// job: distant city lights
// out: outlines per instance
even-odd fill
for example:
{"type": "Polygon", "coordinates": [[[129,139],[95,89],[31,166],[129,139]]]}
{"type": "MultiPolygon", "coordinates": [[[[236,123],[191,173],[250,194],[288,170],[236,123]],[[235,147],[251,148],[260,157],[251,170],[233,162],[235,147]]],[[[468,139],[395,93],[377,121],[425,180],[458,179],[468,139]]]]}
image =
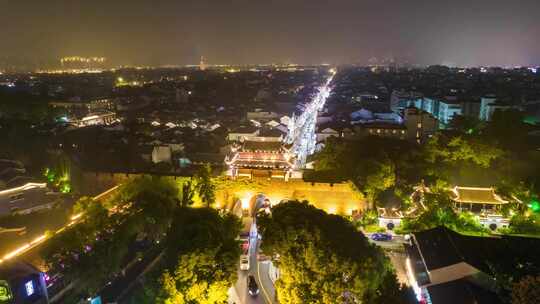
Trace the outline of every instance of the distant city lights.
{"type": "Polygon", "coordinates": [[[88,57],[73,56],[69,57],[64,57],[60,59],[61,63],[63,64],[69,62],[88,63],[103,63],[107,60],[106,59],[105,57],[88,57]]]}

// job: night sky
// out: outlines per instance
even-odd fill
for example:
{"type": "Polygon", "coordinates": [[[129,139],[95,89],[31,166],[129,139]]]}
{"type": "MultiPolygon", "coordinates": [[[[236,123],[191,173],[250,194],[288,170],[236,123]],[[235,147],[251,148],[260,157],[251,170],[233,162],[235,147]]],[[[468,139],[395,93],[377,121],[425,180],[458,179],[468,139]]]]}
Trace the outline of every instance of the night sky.
{"type": "Polygon", "coordinates": [[[62,56],[74,55],[107,57],[112,64],[184,64],[197,63],[199,56],[204,55],[210,64],[228,63],[232,64],[281,62],[310,63],[367,63],[368,58],[392,56],[420,64],[487,65],[540,65],[540,0],[534,0],[271,0],[192,0],[129,0],[0,0],[0,27],[2,31],[0,43],[0,58],[25,58],[29,60],[46,62],[62,56]]]}

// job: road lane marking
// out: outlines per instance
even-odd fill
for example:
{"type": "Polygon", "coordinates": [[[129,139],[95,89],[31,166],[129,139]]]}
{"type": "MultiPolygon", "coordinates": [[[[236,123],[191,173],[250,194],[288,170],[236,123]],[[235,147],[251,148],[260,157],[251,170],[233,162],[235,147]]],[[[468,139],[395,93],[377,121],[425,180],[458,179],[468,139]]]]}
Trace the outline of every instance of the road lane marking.
{"type": "Polygon", "coordinates": [[[264,294],[267,301],[267,303],[272,304],[273,302],[271,301],[269,296],[267,292],[261,279],[260,272],[259,262],[257,260],[257,271],[259,282],[263,291],[264,294]]]}

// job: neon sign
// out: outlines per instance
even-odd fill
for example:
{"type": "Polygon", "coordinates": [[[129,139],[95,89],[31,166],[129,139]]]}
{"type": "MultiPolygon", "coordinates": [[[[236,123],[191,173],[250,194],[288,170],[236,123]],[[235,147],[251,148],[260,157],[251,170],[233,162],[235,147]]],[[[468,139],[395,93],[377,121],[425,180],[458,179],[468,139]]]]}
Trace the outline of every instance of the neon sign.
{"type": "Polygon", "coordinates": [[[33,295],[35,293],[35,289],[34,286],[33,281],[29,281],[25,283],[25,287],[26,295],[29,296],[33,295]]]}

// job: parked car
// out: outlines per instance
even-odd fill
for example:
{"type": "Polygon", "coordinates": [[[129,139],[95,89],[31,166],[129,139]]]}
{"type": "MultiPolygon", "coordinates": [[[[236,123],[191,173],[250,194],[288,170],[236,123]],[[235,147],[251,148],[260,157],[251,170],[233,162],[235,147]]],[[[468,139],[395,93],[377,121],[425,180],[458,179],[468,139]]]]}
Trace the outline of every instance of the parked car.
{"type": "Polygon", "coordinates": [[[371,235],[371,239],[375,241],[391,241],[392,239],[392,235],[387,233],[375,233],[371,235]]]}

